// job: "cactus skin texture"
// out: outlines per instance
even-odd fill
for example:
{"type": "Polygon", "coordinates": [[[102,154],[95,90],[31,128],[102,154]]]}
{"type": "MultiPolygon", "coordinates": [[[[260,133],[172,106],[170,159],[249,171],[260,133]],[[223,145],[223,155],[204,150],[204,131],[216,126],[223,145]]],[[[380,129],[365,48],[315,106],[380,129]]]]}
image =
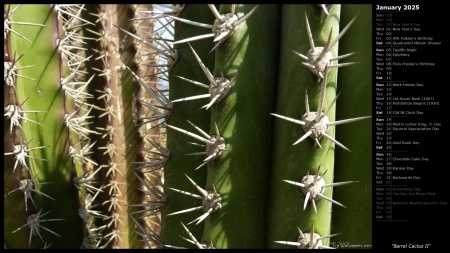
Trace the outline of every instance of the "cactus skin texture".
{"type": "Polygon", "coordinates": [[[305,55],[311,47],[306,24],[306,15],[315,46],[324,47],[328,40],[334,40],[347,25],[351,24],[330,51],[333,57],[358,52],[333,63],[358,62],[344,67],[328,69],[322,107],[330,122],[371,115],[371,5],[327,5],[328,16],[317,4],[280,5],[276,4],[157,5],[107,4],[67,5],[28,5],[6,4],[5,9],[4,153],[4,248],[294,248],[299,235],[314,232],[321,235],[320,244],[302,246],[324,248],[348,244],[371,244],[371,122],[367,120],[329,127],[326,133],[352,151],[348,152],[326,136],[315,142],[310,136],[292,146],[306,132],[296,123],[286,121],[286,117],[300,121],[307,109],[305,104],[306,92],[310,111],[316,111],[321,102],[322,84],[319,77],[310,71],[299,54],[305,55]],[[316,212],[310,200],[304,209],[305,194],[291,182],[300,182],[304,176],[319,172],[327,184],[356,182],[346,186],[324,188],[323,198],[316,200],[316,212]],[[207,95],[222,76],[232,82],[219,100],[206,106],[215,95],[207,95]],[[226,20],[224,13],[237,14],[228,24],[235,27],[234,31],[216,30],[212,25],[226,20]],[[341,207],[323,199],[331,198],[347,207],[341,207]],[[201,39],[186,42],[182,40],[205,34],[201,39]],[[212,145],[220,146],[212,156],[212,145]],[[204,199],[211,196],[219,197],[209,202],[204,199]],[[224,140],[217,145],[217,133],[224,140]],[[172,32],[173,40],[163,37],[172,32]],[[213,32],[222,37],[214,41],[213,32]],[[186,20],[202,23],[201,27],[186,20]],[[203,94],[201,99],[188,99],[203,94]]]}

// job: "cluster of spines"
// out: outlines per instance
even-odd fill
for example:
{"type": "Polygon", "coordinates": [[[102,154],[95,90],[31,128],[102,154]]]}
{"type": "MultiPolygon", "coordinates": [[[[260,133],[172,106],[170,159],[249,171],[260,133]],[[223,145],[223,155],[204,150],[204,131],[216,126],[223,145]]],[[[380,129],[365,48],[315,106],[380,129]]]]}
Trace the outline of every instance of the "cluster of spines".
{"type": "MultiPolygon", "coordinates": [[[[123,70],[129,73],[139,85],[140,89],[139,94],[135,101],[141,107],[133,115],[134,120],[139,129],[139,133],[143,140],[143,146],[142,161],[134,161],[135,166],[132,172],[141,185],[140,191],[144,194],[144,198],[138,203],[128,203],[128,214],[135,224],[136,232],[145,243],[147,248],[162,248],[164,244],[158,232],[160,228],[160,214],[166,203],[166,198],[162,189],[163,185],[163,169],[169,156],[169,151],[165,146],[165,129],[161,126],[170,116],[173,106],[168,98],[167,89],[160,83],[168,81],[168,72],[176,60],[176,52],[168,42],[161,35],[163,31],[170,31],[172,26],[171,22],[167,20],[163,21],[154,18],[153,11],[141,7],[135,10],[135,16],[132,20],[134,24],[133,31],[117,25],[117,31],[131,38],[137,52],[135,60],[137,66],[136,70],[125,63],[123,70]],[[160,24],[158,29],[156,23],[160,24]],[[150,28],[155,30],[147,30],[150,28]]],[[[149,9],[155,9],[155,5],[149,9]]]]}
{"type": "Polygon", "coordinates": [[[99,175],[102,179],[101,192],[99,196],[100,209],[105,217],[103,220],[105,227],[103,239],[104,245],[112,248],[135,247],[139,244],[133,239],[135,235],[129,232],[129,226],[134,224],[127,213],[132,204],[142,201],[140,194],[136,194],[139,181],[131,172],[132,160],[138,162],[144,155],[140,153],[142,149],[142,142],[145,138],[144,124],[139,128],[134,120],[147,112],[143,110],[138,101],[144,95],[137,84],[131,81],[125,66],[130,66],[135,69],[146,64],[146,52],[129,37],[122,34],[117,27],[125,23],[135,31],[151,31],[152,24],[147,24],[130,20],[142,7],[138,5],[125,5],[121,6],[109,5],[99,5],[88,14],[95,17],[96,30],[85,30],[97,37],[96,42],[93,48],[95,59],[92,69],[98,72],[97,86],[92,92],[97,94],[94,104],[95,114],[98,120],[94,126],[100,133],[97,139],[96,155],[99,165],[99,175]],[[132,141],[130,145],[126,145],[128,140],[132,141]]]}
{"type": "MultiPolygon", "coordinates": [[[[107,240],[106,230],[115,220],[100,210],[99,206],[106,204],[100,200],[100,194],[109,191],[104,187],[109,186],[116,190],[114,182],[100,182],[100,172],[105,166],[97,161],[90,158],[95,151],[101,148],[98,141],[92,141],[92,136],[103,134],[93,127],[95,117],[92,112],[98,108],[93,102],[94,96],[89,90],[88,86],[92,81],[95,75],[101,76],[111,74],[107,72],[93,74],[87,71],[86,63],[93,60],[93,55],[86,56],[91,53],[86,46],[86,41],[102,39],[104,44],[110,44],[106,34],[89,34],[84,31],[97,25],[82,16],[87,11],[84,5],[56,5],[58,20],[62,21],[62,37],[58,43],[58,48],[61,53],[61,66],[68,66],[69,71],[61,80],[61,86],[65,93],[65,107],[66,112],[65,123],[69,131],[69,150],[77,176],[73,181],[81,196],[81,203],[79,211],[79,216],[84,222],[86,233],[80,248],[105,248],[112,240],[107,240]],[[107,220],[106,225],[97,225],[96,220],[107,220]]],[[[112,110],[105,109],[103,116],[109,116],[114,115],[112,110]]],[[[104,151],[110,153],[114,152],[114,147],[109,146],[104,151]]],[[[103,99],[107,99],[106,95],[103,99]]]]}
{"type": "Polygon", "coordinates": [[[139,181],[142,188],[138,189],[144,193],[143,200],[136,204],[128,204],[136,209],[129,211],[130,217],[135,221],[137,229],[144,233],[139,233],[148,248],[158,247],[162,243],[157,232],[160,228],[160,210],[164,207],[166,200],[162,189],[163,173],[162,169],[169,156],[169,153],[164,144],[165,137],[164,132],[161,127],[156,127],[158,121],[165,118],[165,114],[170,113],[171,108],[169,104],[166,110],[155,105],[161,102],[169,101],[166,97],[168,92],[160,84],[162,79],[166,75],[169,68],[170,48],[166,41],[161,39],[156,27],[156,20],[148,17],[148,10],[154,9],[156,5],[141,5],[136,7],[135,16],[133,19],[135,33],[130,33],[121,27],[118,29],[131,37],[136,49],[136,58],[137,68],[134,72],[128,65],[126,68],[129,73],[137,82],[140,88],[136,103],[140,106],[139,113],[133,116],[140,131],[143,141],[143,150],[142,161],[136,163],[133,173],[139,181]],[[151,38],[151,43],[147,43],[137,38],[151,38]],[[141,225],[133,216],[143,219],[141,225]]]}
{"type": "Polygon", "coordinates": [[[97,72],[96,85],[96,95],[93,101],[97,122],[95,127],[101,137],[96,139],[96,154],[98,165],[94,174],[103,181],[98,186],[98,194],[96,206],[102,215],[103,227],[100,247],[106,247],[108,244],[114,248],[117,241],[121,240],[121,233],[116,230],[117,225],[122,223],[121,218],[116,209],[121,209],[123,204],[120,200],[120,196],[127,193],[122,191],[124,182],[120,182],[115,179],[116,174],[121,174],[118,165],[114,159],[118,152],[124,152],[112,142],[118,133],[115,125],[111,123],[119,118],[118,98],[119,94],[115,90],[114,83],[118,81],[116,63],[119,59],[118,50],[118,42],[116,38],[109,28],[112,26],[113,16],[116,15],[116,10],[107,5],[99,5],[88,14],[95,19],[95,29],[86,28],[86,33],[95,38],[97,47],[92,49],[96,65],[91,68],[97,72]]]}
{"type": "MultiPolygon", "coordinates": [[[[10,190],[5,198],[14,193],[24,195],[24,200],[25,212],[28,214],[28,202],[30,199],[36,210],[37,208],[33,196],[33,192],[51,198],[50,196],[41,192],[35,187],[43,183],[36,182],[36,178],[33,174],[29,167],[28,159],[40,159],[35,157],[29,152],[37,149],[46,148],[45,146],[31,148],[27,146],[31,141],[26,142],[23,132],[22,124],[29,122],[42,126],[43,125],[28,118],[26,114],[40,111],[30,111],[22,110],[22,106],[26,101],[18,102],[16,82],[17,78],[24,78],[35,81],[34,78],[25,76],[18,73],[21,69],[35,67],[33,66],[25,66],[19,67],[19,62],[23,55],[17,55],[17,52],[10,53],[7,42],[10,36],[17,36],[29,43],[33,43],[29,39],[14,30],[12,25],[43,26],[43,25],[24,22],[11,21],[12,15],[20,8],[20,4],[11,10],[11,5],[5,5],[4,24],[4,38],[5,42],[4,63],[4,102],[5,100],[4,115],[5,119],[9,121],[9,135],[4,136],[10,138],[10,146],[11,150],[5,150],[4,156],[13,156],[15,161],[13,168],[5,168],[5,170],[11,170],[17,180],[14,181],[17,188],[10,190]]],[[[11,232],[15,233],[25,227],[30,228],[29,245],[31,245],[32,236],[36,235],[42,238],[38,232],[42,226],[39,226],[40,217],[40,213],[27,215],[25,224],[11,232]]],[[[7,246],[5,241],[5,249],[7,246]]]]}

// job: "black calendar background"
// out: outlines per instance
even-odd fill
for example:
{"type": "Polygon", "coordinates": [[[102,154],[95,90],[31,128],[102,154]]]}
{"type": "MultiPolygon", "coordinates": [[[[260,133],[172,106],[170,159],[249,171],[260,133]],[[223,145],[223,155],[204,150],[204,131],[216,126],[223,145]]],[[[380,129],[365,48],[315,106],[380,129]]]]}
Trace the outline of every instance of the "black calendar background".
{"type": "MultiPolygon", "coordinates": [[[[373,246],[374,250],[397,248],[428,248],[436,249],[444,246],[448,236],[449,210],[447,204],[429,205],[391,205],[391,219],[377,217],[376,190],[377,186],[376,167],[377,146],[376,141],[377,130],[376,125],[377,111],[387,111],[386,102],[380,107],[376,106],[377,95],[386,95],[389,83],[391,98],[430,97],[440,105],[429,105],[420,107],[408,105],[394,105],[391,99],[391,108],[392,122],[407,124],[413,122],[440,123],[439,131],[392,131],[392,141],[411,141],[420,142],[420,145],[391,145],[391,157],[428,158],[428,161],[420,161],[392,162],[392,166],[414,166],[414,175],[421,180],[391,180],[392,185],[403,185],[407,188],[420,188],[422,196],[392,196],[391,201],[396,202],[448,202],[448,192],[449,183],[446,177],[450,168],[447,158],[448,130],[447,110],[448,106],[446,95],[448,81],[444,78],[448,77],[448,42],[443,35],[447,32],[447,15],[439,5],[434,3],[418,3],[402,1],[398,2],[373,2],[373,114],[373,213],[373,246]],[[390,74],[385,69],[377,68],[377,64],[388,58],[385,51],[379,51],[383,57],[376,57],[377,49],[390,48],[399,52],[403,49],[411,48],[409,54],[406,58],[401,56],[395,57],[392,53],[390,74]],[[432,37],[432,42],[441,42],[441,45],[401,45],[402,41],[408,41],[406,37],[432,37]],[[398,85],[402,83],[421,83],[424,87],[416,88],[399,86],[393,87],[394,82],[398,85]],[[376,10],[380,6],[401,6],[402,11],[394,10],[376,10]],[[424,115],[411,114],[405,115],[400,112],[414,112],[419,109],[424,115]],[[376,27],[390,27],[390,34],[386,35],[387,31],[378,29],[378,34],[376,27]],[[410,63],[425,64],[421,66],[399,65],[403,62],[410,63]],[[377,93],[377,84],[383,83],[383,93],[377,93]],[[413,22],[420,31],[412,32],[408,28],[414,29],[413,22]],[[436,195],[426,195],[433,191],[436,195]],[[424,65],[433,62],[434,66],[424,65]],[[386,42],[381,45],[376,42],[386,42]],[[396,60],[397,66],[392,65],[396,60]],[[384,14],[382,17],[376,14],[384,14]],[[382,76],[382,80],[376,78],[382,76]],[[390,76],[390,80],[385,79],[390,76]],[[398,114],[393,114],[395,110],[398,114]]],[[[392,175],[404,176],[413,174],[403,171],[393,171],[392,175]]]]}

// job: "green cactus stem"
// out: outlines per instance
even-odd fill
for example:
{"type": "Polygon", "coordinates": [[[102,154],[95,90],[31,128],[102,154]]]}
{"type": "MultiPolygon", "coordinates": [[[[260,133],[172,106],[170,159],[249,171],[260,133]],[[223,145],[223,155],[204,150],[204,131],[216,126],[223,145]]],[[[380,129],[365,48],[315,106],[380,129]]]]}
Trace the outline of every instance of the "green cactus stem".
{"type": "MultiPolygon", "coordinates": [[[[193,246],[180,237],[182,229],[181,222],[186,224],[199,216],[197,212],[190,212],[178,215],[167,216],[171,213],[201,205],[201,202],[169,189],[173,188],[185,191],[196,192],[191,183],[186,179],[185,174],[198,184],[203,187],[206,181],[206,167],[195,170],[196,167],[203,163],[204,156],[187,156],[187,154],[204,151],[199,147],[189,144],[195,140],[168,127],[167,132],[167,147],[170,151],[171,155],[164,169],[164,189],[167,199],[167,204],[161,215],[161,235],[164,239],[164,244],[180,247],[189,247],[193,246]]],[[[187,82],[179,77],[185,78],[207,84],[208,80],[204,74],[187,43],[183,43],[174,46],[178,53],[178,60],[169,73],[169,89],[170,99],[174,100],[205,93],[205,89],[187,82]]],[[[210,120],[210,112],[199,108],[208,102],[204,99],[174,103],[174,109],[167,123],[182,129],[197,133],[188,122],[188,120],[205,131],[209,128],[210,120]]],[[[187,5],[179,17],[206,23],[212,23],[214,17],[206,5],[187,5]]],[[[214,44],[210,41],[206,40],[201,40],[190,43],[196,52],[206,67],[213,70],[214,54],[208,54],[214,44]]],[[[175,21],[175,41],[205,33],[205,29],[175,21]]],[[[196,238],[201,238],[203,224],[188,228],[196,238]]]]}
{"type": "MultiPolygon", "coordinates": [[[[214,76],[223,76],[229,79],[237,77],[228,94],[217,105],[213,105],[210,132],[214,133],[217,126],[226,143],[226,150],[215,162],[208,165],[208,180],[205,188],[210,191],[215,187],[222,197],[222,208],[211,215],[209,219],[205,219],[205,230],[202,238],[204,242],[211,242],[217,248],[264,248],[265,240],[267,211],[267,202],[269,186],[270,161],[272,149],[272,140],[271,136],[273,120],[265,115],[274,110],[275,88],[278,71],[278,63],[277,50],[279,43],[279,32],[280,8],[276,5],[261,5],[256,10],[246,21],[240,24],[234,34],[223,43],[217,47],[214,71],[214,76]]],[[[251,11],[256,5],[236,5],[236,13],[239,19],[251,11]]],[[[220,5],[220,13],[228,13],[232,10],[230,5],[220,5]]]]}

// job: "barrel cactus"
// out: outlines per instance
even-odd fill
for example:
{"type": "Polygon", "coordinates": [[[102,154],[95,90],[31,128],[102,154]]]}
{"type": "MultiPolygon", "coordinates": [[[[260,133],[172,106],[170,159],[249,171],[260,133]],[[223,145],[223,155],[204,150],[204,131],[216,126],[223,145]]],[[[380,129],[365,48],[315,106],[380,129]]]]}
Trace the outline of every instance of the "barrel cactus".
{"type": "Polygon", "coordinates": [[[223,4],[193,5],[75,4],[28,5],[4,4],[4,248],[330,248],[371,244],[371,55],[371,5],[309,4],[283,5],[223,4]]]}

